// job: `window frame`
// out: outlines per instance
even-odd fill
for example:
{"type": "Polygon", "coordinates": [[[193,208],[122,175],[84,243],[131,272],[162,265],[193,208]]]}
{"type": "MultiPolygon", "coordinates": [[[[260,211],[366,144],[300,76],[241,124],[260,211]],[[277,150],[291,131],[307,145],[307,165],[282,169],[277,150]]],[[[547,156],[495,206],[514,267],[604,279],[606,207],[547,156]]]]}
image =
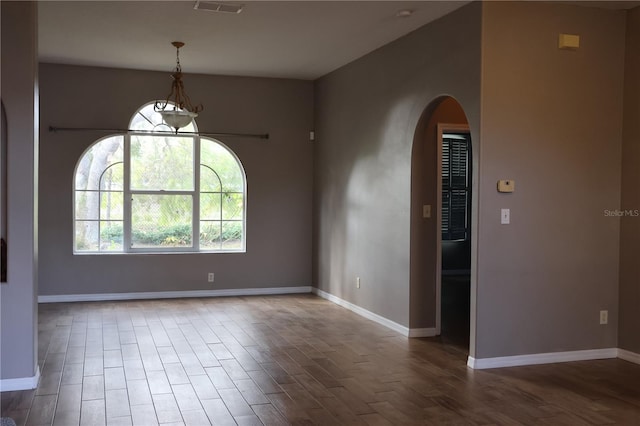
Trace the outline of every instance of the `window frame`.
{"type": "MultiPolygon", "coordinates": [[[[72,222],[73,246],[73,254],[82,255],[143,254],[212,253],[246,253],[247,241],[247,182],[245,169],[237,154],[221,141],[210,137],[201,137],[198,133],[197,126],[194,120],[193,131],[172,133],[137,130],[130,130],[125,133],[109,135],[98,139],[85,149],[79,157],[74,168],[72,186],[73,218],[72,222]],[[137,136],[187,137],[192,139],[193,161],[193,190],[132,190],[131,185],[131,140],[137,136]],[[191,222],[191,246],[181,247],[132,247],[133,219],[132,201],[135,195],[189,195],[192,199],[191,222]],[[218,222],[220,227],[220,247],[216,249],[201,249],[200,239],[201,209],[201,167],[206,167],[215,173],[221,184],[220,193],[205,191],[205,193],[220,194],[221,200],[225,193],[242,194],[242,213],[240,219],[225,219],[221,213],[219,219],[203,219],[207,222],[218,222]],[[122,162],[123,167],[122,188],[123,205],[122,220],[122,250],[100,250],[100,235],[102,219],[102,194],[106,192],[101,189],[102,176],[111,167],[122,162]],[[101,173],[97,190],[83,190],[76,187],[78,169],[84,157],[97,144],[113,137],[122,137],[122,160],[108,165],[101,173]],[[236,162],[242,181],[241,191],[223,191],[223,182],[213,165],[201,163],[202,144],[209,141],[222,147],[236,162]],[[77,250],[77,223],[82,221],[98,222],[98,250],[77,250]],[[77,219],[77,196],[80,191],[98,193],[98,216],[94,219],[77,219]],[[240,222],[242,227],[241,246],[236,249],[224,248],[222,233],[225,222],[240,222]]],[[[134,113],[132,120],[145,108],[156,103],[151,102],[142,106],[134,113]]],[[[222,214],[222,202],[220,208],[222,214]]]]}

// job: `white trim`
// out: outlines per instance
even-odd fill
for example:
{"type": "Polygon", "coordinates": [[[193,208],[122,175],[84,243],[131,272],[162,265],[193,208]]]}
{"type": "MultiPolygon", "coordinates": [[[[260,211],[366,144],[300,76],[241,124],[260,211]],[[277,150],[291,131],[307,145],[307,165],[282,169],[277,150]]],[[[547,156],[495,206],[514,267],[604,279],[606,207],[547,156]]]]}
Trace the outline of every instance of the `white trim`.
{"type": "Polygon", "coordinates": [[[365,309],[329,293],[314,287],[311,291],[320,297],[330,301],[351,311],[365,318],[387,327],[405,336],[410,337],[410,329],[404,326],[386,318],[365,309]]]}
{"type": "Polygon", "coordinates": [[[36,366],[36,374],[31,377],[16,378],[8,379],[0,379],[0,392],[11,391],[18,391],[25,390],[36,389],[38,385],[40,377],[40,370],[39,366],[36,366]]]}
{"type": "Polygon", "coordinates": [[[542,364],[566,362],[614,358],[618,357],[619,351],[617,348],[571,351],[522,355],[490,358],[475,359],[469,355],[467,365],[473,369],[485,369],[506,367],[519,366],[542,364]]]}
{"type": "Polygon", "coordinates": [[[640,364],[640,354],[619,348],[617,351],[618,351],[617,357],[621,359],[632,363],[639,364],[640,364]]]}
{"type": "Polygon", "coordinates": [[[435,329],[436,335],[440,335],[442,330],[441,324],[442,322],[442,154],[442,135],[443,131],[442,127],[442,123],[437,123],[437,135],[436,139],[437,151],[437,166],[436,171],[437,175],[436,192],[436,203],[435,207],[436,213],[436,271],[435,282],[436,286],[435,291],[436,314],[435,323],[435,329]]]}
{"type": "Polygon", "coordinates": [[[408,333],[408,337],[410,338],[433,337],[438,335],[436,328],[411,328],[408,333]]]}
{"type": "Polygon", "coordinates": [[[103,301],[126,300],[151,299],[184,298],[209,297],[236,296],[272,295],[285,294],[311,293],[311,286],[301,286],[297,287],[248,288],[242,289],[195,290],[181,291],[145,292],[116,293],[96,294],[74,294],[52,295],[42,295],[38,296],[38,303],[76,302],[87,301],[103,301]]]}

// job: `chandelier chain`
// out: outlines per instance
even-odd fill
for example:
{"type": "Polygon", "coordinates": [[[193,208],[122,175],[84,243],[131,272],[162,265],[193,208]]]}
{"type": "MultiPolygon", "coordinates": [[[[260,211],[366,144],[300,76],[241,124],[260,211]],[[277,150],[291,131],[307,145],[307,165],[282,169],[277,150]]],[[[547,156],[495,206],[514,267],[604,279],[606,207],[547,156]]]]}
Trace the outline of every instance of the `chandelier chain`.
{"type": "Polygon", "coordinates": [[[181,67],[179,54],[179,50],[181,46],[176,46],[176,65],[177,63],[176,70],[178,72],[182,72],[181,67]]]}
{"type": "Polygon", "coordinates": [[[155,107],[154,109],[158,112],[168,112],[170,104],[173,104],[173,110],[183,110],[196,115],[203,109],[201,104],[194,106],[192,103],[190,98],[185,91],[182,79],[182,72],[179,54],[180,48],[184,46],[184,43],[176,41],[171,44],[176,48],[176,70],[171,74],[172,80],[171,90],[164,101],[156,101],[155,107]]]}

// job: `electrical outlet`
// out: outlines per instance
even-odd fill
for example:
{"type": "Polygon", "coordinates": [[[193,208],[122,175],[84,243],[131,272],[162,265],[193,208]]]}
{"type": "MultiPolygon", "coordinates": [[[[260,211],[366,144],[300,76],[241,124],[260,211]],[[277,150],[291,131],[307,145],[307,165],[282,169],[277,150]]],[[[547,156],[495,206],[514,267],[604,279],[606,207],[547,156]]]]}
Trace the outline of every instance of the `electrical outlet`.
{"type": "Polygon", "coordinates": [[[214,282],[214,274],[215,273],[212,272],[208,273],[208,282],[214,282]]]}
{"type": "Polygon", "coordinates": [[[608,324],[608,310],[601,310],[600,313],[600,325],[604,325],[608,324]]]}
{"type": "Polygon", "coordinates": [[[357,277],[356,280],[356,285],[357,289],[360,289],[361,282],[360,277],[357,277]]]}

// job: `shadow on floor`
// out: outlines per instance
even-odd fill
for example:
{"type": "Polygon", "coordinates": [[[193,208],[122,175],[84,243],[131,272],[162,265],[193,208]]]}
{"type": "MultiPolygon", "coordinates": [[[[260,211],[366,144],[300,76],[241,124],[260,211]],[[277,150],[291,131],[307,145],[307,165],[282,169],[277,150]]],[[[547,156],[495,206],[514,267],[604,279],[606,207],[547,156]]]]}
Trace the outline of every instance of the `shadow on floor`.
{"type": "Polygon", "coordinates": [[[443,343],[455,346],[468,352],[469,346],[470,322],[470,275],[442,275],[441,306],[441,339],[443,343]]]}

